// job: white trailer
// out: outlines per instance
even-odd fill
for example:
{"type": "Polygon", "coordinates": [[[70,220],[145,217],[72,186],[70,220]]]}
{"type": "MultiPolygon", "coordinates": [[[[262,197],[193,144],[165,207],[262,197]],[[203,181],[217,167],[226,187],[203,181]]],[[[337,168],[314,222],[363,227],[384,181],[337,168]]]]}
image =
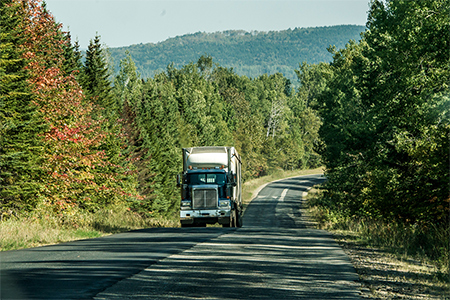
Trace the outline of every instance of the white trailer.
{"type": "Polygon", "coordinates": [[[202,226],[218,223],[225,227],[242,227],[242,190],[241,167],[241,160],[239,155],[234,147],[212,146],[210,147],[195,147],[182,149],[183,161],[183,173],[177,176],[177,183],[181,190],[180,222],[182,227],[202,226]]]}

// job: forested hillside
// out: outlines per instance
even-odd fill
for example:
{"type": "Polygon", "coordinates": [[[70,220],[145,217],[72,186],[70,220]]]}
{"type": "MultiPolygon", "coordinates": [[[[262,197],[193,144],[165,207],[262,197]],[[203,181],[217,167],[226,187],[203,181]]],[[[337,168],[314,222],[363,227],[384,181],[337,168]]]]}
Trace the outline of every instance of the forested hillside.
{"type": "MultiPolygon", "coordinates": [[[[449,214],[450,56],[450,0],[396,1],[372,1],[366,30],[361,40],[348,42],[343,48],[330,48],[331,62],[303,63],[304,58],[289,58],[301,85],[295,90],[288,77],[281,73],[246,76],[239,74],[218,57],[194,54],[189,62],[162,66],[163,70],[147,78],[139,73],[133,52],[124,55],[116,74],[110,74],[106,52],[98,36],[92,39],[83,61],[77,43],[72,43],[69,33],[63,32],[40,0],[2,0],[0,8],[1,43],[0,70],[0,219],[27,217],[32,213],[37,219],[56,214],[63,226],[77,226],[82,219],[73,218],[80,212],[94,213],[101,209],[121,208],[121,213],[134,213],[146,218],[176,215],[180,201],[175,178],[181,169],[181,147],[224,145],[235,146],[242,156],[244,179],[254,178],[281,169],[289,170],[325,165],[327,179],[320,205],[334,216],[404,225],[412,231],[422,227],[424,244],[430,228],[441,227],[448,231],[449,214]]],[[[208,37],[214,40],[235,41],[235,51],[247,49],[237,41],[272,39],[274,45],[289,44],[290,34],[309,35],[316,46],[322,29],[297,29],[281,33],[229,33],[229,37],[200,34],[188,36],[193,40],[208,37]]],[[[258,44],[266,51],[251,51],[280,62],[285,60],[265,44],[258,44]]],[[[266,65],[253,55],[243,56],[235,52],[236,61],[251,59],[253,66],[266,65]]],[[[436,250],[448,261],[448,235],[436,250]]],[[[163,45],[176,52],[183,38],[175,38],[163,45]]],[[[362,28],[343,26],[330,29],[344,28],[358,31],[362,28]]],[[[328,48],[328,39],[321,47],[328,48]]]]}
{"type": "Polygon", "coordinates": [[[125,52],[129,52],[141,75],[145,78],[151,77],[158,72],[165,71],[167,66],[172,63],[177,69],[196,60],[202,55],[210,55],[216,63],[225,68],[232,68],[236,74],[254,78],[263,74],[274,74],[279,72],[293,82],[298,82],[294,70],[298,68],[300,62],[317,63],[331,61],[332,55],[326,50],[330,46],[342,47],[351,39],[358,41],[361,33],[365,30],[365,26],[347,25],[340,26],[309,28],[298,28],[281,31],[260,32],[232,31],[209,33],[201,32],[175,37],[156,44],[150,43],[118,48],[111,48],[110,52],[116,65],[125,57],[125,52]]]}

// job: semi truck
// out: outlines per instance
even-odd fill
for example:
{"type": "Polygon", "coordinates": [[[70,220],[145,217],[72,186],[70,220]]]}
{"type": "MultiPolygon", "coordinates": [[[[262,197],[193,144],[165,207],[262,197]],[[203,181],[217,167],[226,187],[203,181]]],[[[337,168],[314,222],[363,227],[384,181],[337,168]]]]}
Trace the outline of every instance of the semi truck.
{"type": "Polygon", "coordinates": [[[243,210],[242,201],[242,189],[241,168],[242,164],[240,156],[234,147],[216,146],[211,146],[207,147],[194,147],[182,149],[183,162],[183,172],[177,176],[177,186],[181,188],[180,223],[182,227],[204,227],[208,224],[214,224],[218,223],[225,227],[241,227],[243,210]]]}

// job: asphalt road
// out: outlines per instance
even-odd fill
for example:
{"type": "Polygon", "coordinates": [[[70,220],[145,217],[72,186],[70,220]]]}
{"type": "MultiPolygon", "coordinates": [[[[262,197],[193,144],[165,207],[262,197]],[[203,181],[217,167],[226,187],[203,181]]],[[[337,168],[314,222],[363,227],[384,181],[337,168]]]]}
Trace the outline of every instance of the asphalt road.
{"type": "Polygon", "coordinates": [[[302,212],[302,197],[309,187],[323,181],[323,176],[311,175],[279,181],[266,186],[247,208],[244,218],[244,226],[238,229],[213,227],[201,228],[157,228],[142,230],[105,237],[50,246],[0,253],[0,299],[225,299],[359,299],[358,278],[348,258],[327,232],[308,228],[302,212]]]}

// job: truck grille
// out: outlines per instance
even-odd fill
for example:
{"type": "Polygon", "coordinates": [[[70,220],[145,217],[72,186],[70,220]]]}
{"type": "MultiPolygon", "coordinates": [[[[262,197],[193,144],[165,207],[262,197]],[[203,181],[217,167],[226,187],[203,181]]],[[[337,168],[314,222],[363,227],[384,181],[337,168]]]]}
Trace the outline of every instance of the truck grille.
{"type": "Polygon", "coordinates": [[[192,195],[193,203],[193,209],[213,208],[217,208],[218,202],[218,194],[217,189],[204,189],[200,188],[198,189],[193,189],[192,195]]]}

